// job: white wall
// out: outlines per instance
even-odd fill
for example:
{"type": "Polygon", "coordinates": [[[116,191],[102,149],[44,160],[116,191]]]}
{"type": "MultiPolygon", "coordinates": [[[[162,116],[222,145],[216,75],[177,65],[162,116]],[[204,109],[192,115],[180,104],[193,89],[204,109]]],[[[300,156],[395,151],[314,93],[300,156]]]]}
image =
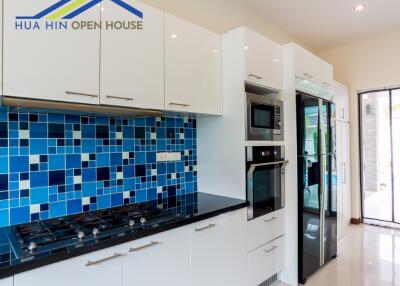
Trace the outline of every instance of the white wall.
{"type": "Polygon", "coordinates": [[[384,87],[394,85],[400,85],[400,32],[345,45],[331,50],[320,52],[319,55],[335,66],[335,79],[350,86],[350,103],[351,141],[352,189],[352,218],[360,218],[360,186],[359,143],[358,136],[359,132],[358,119],[358,100],[357,91],[384,87]]]}
{"type": "Polygon", "coordinates": [[[167,12],[219,34],[223,34],[228,31],[241,26],[246,26],[256,31],[281,44],[287,43],[296,40],[294,36],[249,10],[246,6],[234,0],[139,0],[142,2],[167,12]]]}

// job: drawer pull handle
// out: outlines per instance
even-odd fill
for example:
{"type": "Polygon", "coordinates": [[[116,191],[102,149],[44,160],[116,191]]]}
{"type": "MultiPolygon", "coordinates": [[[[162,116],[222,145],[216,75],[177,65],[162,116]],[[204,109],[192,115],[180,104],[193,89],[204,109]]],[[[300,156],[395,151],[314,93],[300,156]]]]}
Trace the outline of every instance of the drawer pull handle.
{"type": "Polygon", "coordinates": [[[94,94],[82,93],[69,91],[65,91],[66,94],[69,95],[77,95],[89,97],[96,98],[100,96],[94,94]]]}
{"type": "Polygon", "coordinates": [[[188,107],[191,105],[187,104],[179,103],[172,102],[168,104],[171,104],[169,105],[178,106],[184,107],[188,107]]]}
{"type": "Polygon", "coordinates": [[[277,219],[277,217],[273,217],[269,219],[265,219],[264,222],[267,223],[271,222],[277,219]]]}
{"type": "Polygon", "coordinates": [[[87,267],[94,266],[104,262],[109,261],[116,258],[123,256],[123,254],[119,253],[115,253],[114,255],[104,258],[93,261],[88,261],[86,264],[87,267]]]}
{"type": "Polygon", "coordinates": [[[205,230],[216,226],[216,224],[209,224],[209,225],[199,228],[195,228],[196,233],[197,232],[200,232],[205,230]]]}
{"type": "Polygon", "coordinates": [[[160,242],[153,241],[145,245],[134,248],[130,248],[129,250],[130,254],[132,252],[137,252],[150,247],[160,244],[160,242]]]}
{"type": "Polygon", "coordinates": [[[247,75],[250,77],[253,77],[259,80],[263,79],[263,77],[262,77],[251,73],[247,75]]]}
{"type": "Polygon", "coordinates": [[[127,97],[111,96],[109,95],[105,97],[108,97],[106,98],[113,99],[117,99],[129,101],[133,101],[135,99],[127,97]]]}
{"type": "Polygon", "coordinates": [[[267,254],[277,249],[278,247],[277,246],[273,246],[271,249],[267,250],[265,250],[266,255],[267,254]]]}

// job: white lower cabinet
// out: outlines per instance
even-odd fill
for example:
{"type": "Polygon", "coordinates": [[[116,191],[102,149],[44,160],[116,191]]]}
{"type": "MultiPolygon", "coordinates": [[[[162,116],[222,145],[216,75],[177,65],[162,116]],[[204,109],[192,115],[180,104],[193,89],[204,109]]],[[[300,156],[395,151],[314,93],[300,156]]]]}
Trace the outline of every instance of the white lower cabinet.
{"type": "MultiPolygon", "coordinates": [[[[38,285],[43,286],[81,286],[94,284],[98,286],[157,286],[161,285],[172,286],[242,286],[247,284],[247,271],[246,263],[247,259],[246,236],[247,209],[242,209],[193,224],[136,240],[103,250],[63,261],[22,273],[14,276],[14,286],[38,285]]],[[[13,286],[13,278],[0,281],[0,286],[13,286]]],[[[268,268],[268,264],[263,264],[268,268]]]]}
{"type": "Polygon", "coordinates": [[[283,235],[285,230],[285,219],[284,214],[286,210],[282,209],[275,212],[259,217],[248,222],[247,226],[248,238],[248,251],[253,250],[283,235]]]}
{"type": "Polygon", "coordinates": [[[249,252],[248,257],[248,264],[249,286],[258,286],[272,276],[277,273],[284,269],[285,262],[284,258],[285,254],[284,249],[284,237],[281,237],[253,251],[249,252]]]}
{"type": "Polygon", "coordinates": [[[10,278],[7,278],[0,280],[0,286],[13,286],[13,277],[8,277],[10,278]]]}
{"type": "Polygon", "coordinates": [[[105,286],[113,285],[114,286],[122,286],[122,265],[121,248],[118,246],[99,251],[86,255],[71,259],[19,274],[14,276],[14,286],[26,286],[30,285],[51,286],[69,286],[73,285],[78,286],[88,285],[105,286]]]}
{"type": "Polygon", "coordinates": [[[191,226],[190,234],[191,238],[191,264],[192,286],[203,286],[207,285],[218,286],[242,286],[246,284],[246,268],[245,264],[246,258],[246,232],[247,214],[246,209],[245,209],[219,216],[218,217],[203,221],[191,226]]]}
{"type": "Polygon", "coordinates": [[[124,245],[125,251],[130,252],[123,259],[123,286],[157,286],[161,285],[182,286],[186,286],[190,285],[190,243],[188,237],[187,228],[184,227],[166,232],[128,243],[124,245]]]}

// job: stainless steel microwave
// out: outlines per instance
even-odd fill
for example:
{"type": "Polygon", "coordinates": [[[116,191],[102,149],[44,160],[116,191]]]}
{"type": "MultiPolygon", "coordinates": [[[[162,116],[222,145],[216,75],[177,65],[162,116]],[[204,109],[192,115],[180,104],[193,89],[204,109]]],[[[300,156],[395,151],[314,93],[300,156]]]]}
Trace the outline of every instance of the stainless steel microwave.
{"type": "Polygon", "coordinates": [[[284,105],[283,101],[273,99],[265,95],[257,95],[249,93],[246,93],[247,110],[246,137],[247,141],[284,141],[284,126],[283,121],[284,115],[283,113],[284,105]]]}

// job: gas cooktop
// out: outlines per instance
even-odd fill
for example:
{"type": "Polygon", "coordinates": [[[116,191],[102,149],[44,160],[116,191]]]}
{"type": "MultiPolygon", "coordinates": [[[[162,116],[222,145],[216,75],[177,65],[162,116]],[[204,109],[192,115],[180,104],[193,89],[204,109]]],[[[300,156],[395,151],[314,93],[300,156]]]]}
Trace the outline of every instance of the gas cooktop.
{"type": "Polygon", "coordinates": [[[109,239],[113,237],[123,236],[128,232],[136,231],[143,229],[157,227],[161,224],[177,220],[184,219],[184,216],[171,209],[162,209],[150,204],[136,204],[88,213],[86,213],[44,221],[40,221],[11,227],[8,234],[10,241],[17,258],[23,258],[49,251],[55,251],[71,247],[75,248],[95,242],[109,239]]]}

